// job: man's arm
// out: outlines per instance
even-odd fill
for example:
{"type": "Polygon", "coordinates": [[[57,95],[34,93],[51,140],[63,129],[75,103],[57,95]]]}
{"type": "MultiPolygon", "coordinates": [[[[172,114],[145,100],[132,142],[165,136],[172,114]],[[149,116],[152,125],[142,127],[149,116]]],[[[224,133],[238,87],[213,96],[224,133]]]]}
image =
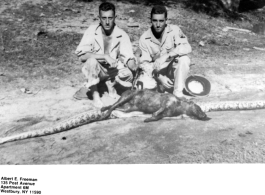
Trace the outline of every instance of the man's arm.
{"type": "MultiPolygon", "coordinates": [[[[162,85],[163,85],[167,88],[169,88],[173,87],[173,84],[171,80],[165,76],[159,74],[158,76],[157,71],[158,70],[154,70],[155,62],[153,67],[152,60],[152,59],[144,39],[144,37],[141,37],[139,43],[139,48],[141,49],[142,55],[140,61],[141,62],[140,67],[142,69],[146,72],[153,76],[155,80],[159,80],[162,85]]],[[[162,59],[166,61],[167,57],[168,58],[167,54],[163,57],[166,59],[162,59]]]]}
{"type": "Polygon", "coordinates": [[[86,59],[92,58],[96,59],[99,61],[104,61],[108,63],[112,67],[116,67],[116,60],[110,57],[109,55],[105,54],[97,54],[93,53],[94,51],[94,36],[97,25],[91,25],[85,32],[75,52],[75,53],[79,58],[81,62],[85,62],[88,60],[86,59]]]}
{"type": "Polygon", "coordinates": [[[174,35],[174,44],[177,46],[169,52],[163,55],[158,59],[157,59],[155,63],[154,68],[160,70],[158,69],[166,68],[162,66],[168,60],[185,55],[186,55],[192,51],[191,47],[186,36],[181,30],[178,26],[172,26],[174,35]]]}
{"type": "Polygon", "coordinates": [[[80,56],[79,57],[79,58],[81,62],[85,62],[88,60],[86,59],[93,58],[94,58],[100,61],[101,59],[102,61],[105,60],[105,54],[98,54],[90,53],[86,53],[80,56]]]}
{"type": "Polygon", "coordinates": [[[192,50],[191,46],[190,45],[186,36],[178,26],[174,26],[173,28],[174,36],[174,41],[176,46],[173,50],[168,53],[169,57],[176,57],[185,55],[189,54],[192,50]]]}
{"type": "Polygon", "coordinates": [[[122,34],[120,50],[120,55],[122,59],[122,62],[128,66],[126,67],[130,67],[128,68],[134,71],[137,70],[138,66],[137,67],[136,59],[133,53],[132,45],[129,37],[124,31],[122,34]]]}
{"type": "Polygon", "coordinates": [[[96,54],[88,52],[89,53],[82,54],[84,55],[79,56],[80,61],[82,62],[86,62],[88,60],[86,59],[93,58],[99,61],[103,61],[109,64],[110,64],[111,67],[116,67],[117,65],[116,60],[112,58],[107,54],[96,54]]]}

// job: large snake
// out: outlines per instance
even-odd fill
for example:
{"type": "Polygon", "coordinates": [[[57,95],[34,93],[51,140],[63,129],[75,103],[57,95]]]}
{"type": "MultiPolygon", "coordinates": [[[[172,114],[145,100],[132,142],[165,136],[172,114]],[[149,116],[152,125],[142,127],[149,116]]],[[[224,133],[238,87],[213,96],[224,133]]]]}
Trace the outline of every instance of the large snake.
{"type": "MultiPolygon", "coordinates": [[[[101,118],[103,113],[99,110],[90,110],[81,114],[80,114],[61,122],[57,125],[50,127],[33,131],[21,133],[21,134],[0,138],[0,144],[3,144],[9,142],[20,140],[37,137],[49,135],[65,131],[87,124],[92,122],[101,120],[101,118]]],[[[248,110],[265,109],[265,101],[229,101],[227,102],[222,102],[200,103],[195,103],[199,105],[204,112],[219,111],[243,110],[248,110]]],[[[108,119],[137,116],[144,116],[144,114],[139,112],[134,112],[126,114],[119,111],[114,110],[108,119]]]]}

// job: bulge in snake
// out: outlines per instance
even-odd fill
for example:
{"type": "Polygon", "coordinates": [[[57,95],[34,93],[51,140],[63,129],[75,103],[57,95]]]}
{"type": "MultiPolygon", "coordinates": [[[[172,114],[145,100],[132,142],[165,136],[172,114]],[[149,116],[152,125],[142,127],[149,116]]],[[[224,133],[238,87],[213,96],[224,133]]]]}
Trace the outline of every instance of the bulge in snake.
{"type": "Polygon", "coordinates": [[[72,129],[89,123],[95,121],[103,120],[108,118],[119,118],[111,113],[115,107],[120,110],[126,111],[127,112],[135,110],[142,110],[148,113],[153,113],[152,117],[146,120],[146,122],[158,120],[166,116],[171,116],[183,114],[202,120],[206,120],[209,119],[204,112],[219,111],[244,110],[248,110],[265,109],[265,101],[247,101],[213,102],[199,103],[195,104],[190,101],[184,101],[180,100],[174,96],[169,94],[158,94],[154,92],[147,90],[141,91],[126,91],[118,101],[118,102],[111,106],[103,108],[103,110],[109,110],[104,114],[99,110],[90,110],[84,113],[78,115],[66,120],[55,126],[51,127],[23,133],[15,135],[8,137],[0,138],[0,144],[13,141],[20,140],[54,134],[72,129]],[[149,105],[155,97],[154,106],[149,105]],[[142,102],[140,101],[141,97],[146,99],[142,102]],[[165,100],[163,104],[161,100],[165,100]],[[134,106],[134,102],[138,103],[134,106]],[[165,107],[158,107],[162,105],[165,107]],[[171,104],[172,108],[169,108],[171,104]]]}
{"type": "Polygon", "coordinates": [[[147,114],[152,114],[152,117],[145,119],[144,122],[148,122],[160,120],[164,117],[172,117],[181,115],[185,114],[193,118],[201,120],[205,120],[209,119],[206,114],[202,111],[200,107],[191,101],[181,100],[172,94],[168,93],[158,93],[150,90],[144,89],[146,90],[131,90],[124,92],[118,101],[114,104],[112,106],[104,107],[100,110],[103,112],[107,110],[106,114],[103,115],[101,119],[103,120],[108,118],[111,114],[114,109],[127,113],[125,112],[139,111],[143,112],[147,114]]]}

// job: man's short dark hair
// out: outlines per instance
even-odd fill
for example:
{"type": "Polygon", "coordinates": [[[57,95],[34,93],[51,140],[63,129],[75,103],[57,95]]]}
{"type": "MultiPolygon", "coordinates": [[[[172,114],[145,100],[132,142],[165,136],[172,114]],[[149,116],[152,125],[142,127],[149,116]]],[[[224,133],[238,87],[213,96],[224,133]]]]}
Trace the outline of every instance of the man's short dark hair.
{"type": "Polygon", "coordinates": [[[99,13],[100,15],[100,11],[107,11],[112,10],[114,13],[115,16],[115,8],[114,4],[107,2],[102,3],[99,7],[99,13]]]}
{"type": "Polygon", "coordinates": [[[157,5],[153,7],[151,11],[151,18],[152,20],[152,15],[155,14],[165,14],[165,18],[167,18],[167,10],[164,6],[160,5],[157,5]]]}

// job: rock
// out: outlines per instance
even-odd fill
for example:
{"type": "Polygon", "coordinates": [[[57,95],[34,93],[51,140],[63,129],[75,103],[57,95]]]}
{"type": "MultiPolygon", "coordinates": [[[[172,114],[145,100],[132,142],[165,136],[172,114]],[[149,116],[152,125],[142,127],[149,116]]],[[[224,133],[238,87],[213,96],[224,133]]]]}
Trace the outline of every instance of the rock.
{"type": "Polygon", "coordinates": [[[227,32],[229,30],[239,31],[242,32],[251,33],[251,31],[247,29],[243,29],[239,28],[231,27],[226,26],[226,27],[222,29],[222,31],[227,32]]]}
{"type": "Polygon", "coordinates": [[[21,88],[20,90],[24,93],[31,94],[33,93],[28,89],[26,88],[21,88]]]}
{"type": "Polygon", "coordinates": [[[230,46],[232,44],[228,41],[226,39],[223,43],[224,46],[230,46]]]}
{"type": "Polygon", "coordinates": [[[134,13],[136,11],[134,10],[130,10],[129,13],[134,13]]]}
{"type": "Polygon", "coordinates": [[[50,57],[47,59],[51,61],[56,61],[57,59],[58,58],[50,57]]]}
{"type": "Polygon", "coordinates": [[[134,20],[131,16],[128,20],[129,23],[133,23],[134,21],[134,20]]]}
{"type": "Polygon", "coordinates": [[[64,11],[70,11],[76,13],[80,13],[80,10],[73,9],[69,8],[64,8],[64,11]]]}
{"type": "Polygon", "coordinates": [[[265,9],[265,7],[261,8],[256,10],[259,12],[263,12],[265,9]]]}
{"type": "Polygon", "coordinates": [[[139,27],[140,26],[139,23],[135,22],[133,23],[128,23],[127,26],[130,27],[139,27]]]}
{"type": "Polygon", "coordinates": [[[130,27],[139,27],[139,23],[135,22],[135,21],[131,16],[128,20],[127,26],[130,27]]]}
{"type": "Polygon", "coordinates": [[[245,134],[250,134],[250,135],[254,133],[250,131],[246,131],[245,134]]]}
{"type": "Polygon", "coordinates": [[[81,11],[80,10],[72,9],[72,12],[76,13],[80,13],[81,11]]]}
{"type": "Polygon", "coordinates": [[[41,28],[37,30],[34,32],[35,37],[36,36],[37,37],[41,35],[46,36],[48,35],[48,32],[44,29],[41,28]]]}
{"type": "Polygon", "coordinates": [[[246,135],[241,133],[239,133],[238,136],[242,137],[246,137],[246,135]]]}
{"type": "Polygon", "coordinates": [[[199,43],[199,47],[200,46],[204,47],[205,45],[206,44],[202,41],[200,41],[199,43]]]}
{"type": "Polygon", "coordinates": [[[260,50],[261,51],[265,51],[265,48],[257,47],[253,47],[253,49],[260,50]]]}

